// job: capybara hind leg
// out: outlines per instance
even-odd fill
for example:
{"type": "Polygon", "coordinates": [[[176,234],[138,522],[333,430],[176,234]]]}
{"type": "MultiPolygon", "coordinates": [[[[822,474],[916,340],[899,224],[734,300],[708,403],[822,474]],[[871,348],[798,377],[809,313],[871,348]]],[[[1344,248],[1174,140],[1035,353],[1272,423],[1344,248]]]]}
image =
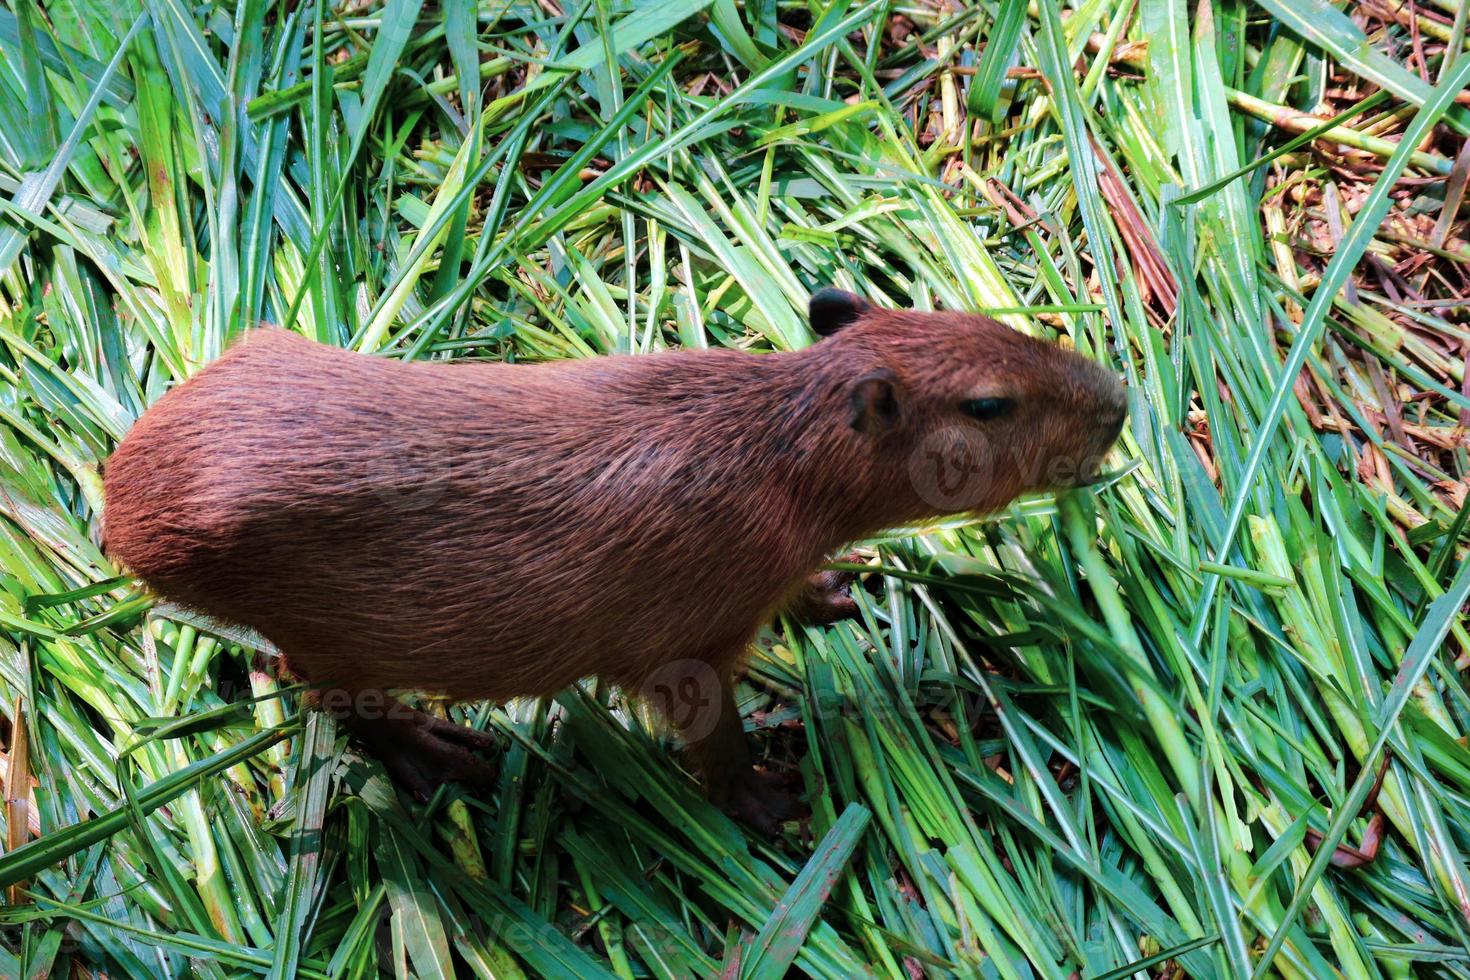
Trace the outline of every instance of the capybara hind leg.
{"type": "Polygon", "coordinates": [[[780,823],[796,814],[795,800],[774,775],[753,769],[747,739],[733,696],[733,684],[727,671],[720,670],[701,660],[680,661],[660,669],[643,687],[644,695],[662,712],[684,741],[688,760],[701,777],[707,797],[728,814],[768,837],[774,836],[780,823]]]}
{"type": "Polygon", "coordinates": [[[477,790],[493,789],[498,767],[475,752],[491,753],[500,748],[500,741],[493,735],[443,720],[411,708],[377,690],[349,692],[328,692],[321,697],[321,706],[336,717],[388,771],[393,780],[422,800],[427,800],[437,786],[452,781],[477,790]]]}

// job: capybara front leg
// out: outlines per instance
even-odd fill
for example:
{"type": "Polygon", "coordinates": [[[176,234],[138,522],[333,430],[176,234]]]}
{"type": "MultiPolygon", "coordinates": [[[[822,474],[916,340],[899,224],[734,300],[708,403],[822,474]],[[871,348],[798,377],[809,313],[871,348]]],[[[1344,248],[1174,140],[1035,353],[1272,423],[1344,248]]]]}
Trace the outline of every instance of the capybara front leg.
{"type": "Polygon", "coordinates": [[[334,690],[321,694],[320,705],[342,723],[372,755],[380,760],[394,780],[424,802],[440,784],[453,781],[479,791],[494,787],[498,766],[475,753],[491,753],[501,746],[494,735],[449,722],[409,707],[379,690],[348,691],[334,690]]]}
{"type": "Polygon", "coordinates": [[[658,707],[683,739],[689,762],[702,779],[707,797],[724,811],[768,837],[775,835],[780,822],[794,816],[796,808],[792,795],[782,787],[773,774],[756,770],[752,764],[747,737],[733,697],[734,686],[729,674],[701,660],[689,660],[662,667],[644,686],[644,695],[658,707]]]}
{"type": "MultiPolygon", "coordinates": [[[[785,604],[783,611],[799,622],[817,625],[823,625],[860,617],[860,611],[851,591],[857,572],[825,570],[814,573],[807,578],[800,589],[785,604]]],[[[846,562],[861,562],[864,556],[850,553],[839,560],[846,562]]]]}

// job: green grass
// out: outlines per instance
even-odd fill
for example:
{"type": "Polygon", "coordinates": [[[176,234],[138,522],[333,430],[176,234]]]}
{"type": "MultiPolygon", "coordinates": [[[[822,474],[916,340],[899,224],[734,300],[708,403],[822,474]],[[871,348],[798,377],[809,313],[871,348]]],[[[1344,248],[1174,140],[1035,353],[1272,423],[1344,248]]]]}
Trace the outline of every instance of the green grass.
{"type": "Polygon", "coordinates": [[[1317,0],[937,4],[808,0],[395,0],[346,3],[3,0],[0,24],[0,696],[4,786],[0,976],[663,976],[1084,976],[1470,977],[1470,790],[1466,530],[1470,240],[1462,206],[1470,170],[1466,8],[1454,0],[1336,6],[1317,0]],[[481,800],[450,792],[419,808],[259,660],[249,641],[156,609],[97,549],[98,466],[143,408],[259,320],[390,357],[540,360],[698,345],[782,350],[807,344],[806,295],[833,283],[893,306],[991,311],[1018,328],[1066,341],[1127,375],[1133,405],[1112,481],[1092,495],[1024,500],[996,519],[901,531],[869,544],[882,563],[861,622],[822,630],[783,622],[761,636],[739,699],[767,764],[800,773],[814,815],[773,843],[753,840],[704,802],[647,713],[596,684],[543,703],[450,707],[509,736],[500,791],[481,800]],[[1373,823],[1385,829],[1373,861],[1351,859],[1373,823]]]}

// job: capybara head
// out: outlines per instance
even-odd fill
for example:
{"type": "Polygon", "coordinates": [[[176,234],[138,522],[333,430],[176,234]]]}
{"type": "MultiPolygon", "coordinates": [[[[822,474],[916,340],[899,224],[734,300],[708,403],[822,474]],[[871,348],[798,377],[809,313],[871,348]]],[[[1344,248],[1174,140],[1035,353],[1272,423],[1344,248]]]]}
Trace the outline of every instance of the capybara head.
{"type": "Polygon", "coordinates": [[[850,381],[850,421],[858,441],[871,444],[877,474],[892,481],[884,490],[890,505],[908,518],[1001,508],[1022,493],[1080,486],[1096,478],[1104,458],[1121,431],[1126,412],[1126,396],[1118,377],[1077,353],[1025,335],[987,317],[976,314],[892,311],[875,308],[853,294],[825,288],[812,296],[809,311],[813,331],[826,338],[817,345],[850,350],[846,362],[863,366],[850,381]]]}

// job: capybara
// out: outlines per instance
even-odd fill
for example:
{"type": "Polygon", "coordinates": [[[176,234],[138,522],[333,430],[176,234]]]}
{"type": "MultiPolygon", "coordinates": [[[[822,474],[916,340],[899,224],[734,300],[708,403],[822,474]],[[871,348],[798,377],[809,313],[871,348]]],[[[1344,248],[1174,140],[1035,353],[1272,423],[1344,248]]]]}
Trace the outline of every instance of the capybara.
{"type": "Polygon", "coordinates": [[[445,779],[485,787],[494,769],[476,753],[492,746],[491,737],[405,707],[383,692],[411,689],[463,700],[545,695],[594,674],[637,691],[697,692],[669,710],[712,799],[757,828],[770,831],[790,804],[775,782],[752,767],[728,679],[761,625],[782,610],[827,619],[851,610],[841,581],[815,572],[842,545],[905,522],[1003,507],[1020,493],[1086,483],[1121,430],[1126,402],[1118,378],[1083,357],[975,314],[882,310],[849,293],[826,289],[813,296],[808,316],[819,341],[802,350],[776,353],[689,349],[529,364],[406,362],[325,346],[278,328],[257,328],[143,414],[104,466],[106,550],[161,596],[215,618],[254,628],[280,648],[292,672],[329,691],[319,697],[407,787],[422,795],[445,779]]]}

